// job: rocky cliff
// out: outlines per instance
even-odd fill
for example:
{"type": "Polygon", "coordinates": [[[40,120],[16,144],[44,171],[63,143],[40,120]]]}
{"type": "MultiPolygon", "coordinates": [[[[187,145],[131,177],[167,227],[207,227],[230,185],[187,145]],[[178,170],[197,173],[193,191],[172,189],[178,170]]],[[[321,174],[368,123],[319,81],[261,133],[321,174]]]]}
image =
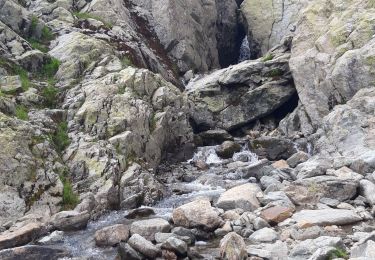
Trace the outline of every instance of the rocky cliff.
{"type": "Polygon", "coordinates": [[[82,230],[93,221],[87,232],[98,247],[118,245],[118,255],[123,259],[174,259],[207,257],[215,254],[222,259],[324,259],[345,258],[358,259],[373,259],[374,246],[375,184],[375,3],[371,0],[268,0],[204,0],[194,1],[172,0],[0,0],[0,233],[0,259],[57,259],[64,256],[88,257],[67,242],[76,239],[75,234],[63,236],[63,231],[82,230]],[[115,226],[103,227],[95,219],[125,211],[130,222],[112,221],[115,226]],[[238,63],[244,43],[250,59],[238,63]],[[214,244],[200,249],[195,240],[204,240],[214,244]],[[56,241],[65,241],[71,248],[56,247],[56,241]],[[213,242],[222,237],[220,247],[213,242]]]}

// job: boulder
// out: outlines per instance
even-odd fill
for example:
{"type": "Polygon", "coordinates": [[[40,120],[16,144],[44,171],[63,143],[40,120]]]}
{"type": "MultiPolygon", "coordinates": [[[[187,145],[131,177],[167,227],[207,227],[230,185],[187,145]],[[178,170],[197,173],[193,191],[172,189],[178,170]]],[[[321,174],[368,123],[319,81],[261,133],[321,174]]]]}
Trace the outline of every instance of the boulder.
{"type": "Polygon", "coordinates": [[[350,224],[358,222],[363,219],[352,210],[336,209],[322,209],[320,210],[303,210],[296,213],[291,217],[296,220],[299,226],[307,227],[315,225],[321,226],[338,225],[343,225],[350,224]]]}
{"type": "Polygon", "coordinates": [[[208,199],[198,199],[194,201],[183,205],[173,210],[172,218],[175,225],[184,227],[189,228],[201,228],[207,230],[214,230],[218,227],[223,223],[222,219],[219,216],[217,211],[211,205],[208,199]]]}
{"type": "Polygon", "coordinates": [[[309,259],[317,250],[329,247],[340,248],[344,248],[344,244],[343,243],[342,238],[339,237],[321,236],[315,239],[308,239],[298,243],[290,250],[289,257],[291,259],[309,259]]]}
{"type": "Polygon", "coordinates": [[[130,211],[129,212],[125,217],[129,219],[133,219],[137,218],[148,217],[155,214],[154,210],[151,208],[144,207],[140,208],[134,209],[130,211]]]}
{"type": "Polygon", "coordinates": [[[268,136],[264,136],[256,139],[250,140],[249,145],[250,149],[254,152],[261,157],[265,157],[270,160],[279,160],[281,159],[286,160],[292,155],[297,152],[295,144],[291,141],[289,139],[273,137],[268,136]]]}
{"type": "Polygon", "coordinates": [[[297,165],[306,161],[309,159],[309,155],[306,153],[302,151],[298,151],[287,159],[287,162],[290,167],[295,168],[297,165]]]}
{"type": "Polygon", "coordinates": [[[175,237],[171,237],[166,240],[166,241],[162,243],[161,248],[163,249],[172,251],[176,253],[177,255],[182,256],[186,255],[188,247],[187,246],[186,242],[183,241],[175,237]]]}
{"type": "Polygon", "coordinates": [[[129,230],[127,226],[122,224],[118,224],[112,226],[106,227],[95,232],[95,242],[97,246],[113,246],[120,243],[121,242],[126,242],[129,237],[129,230]]]}
{"type": "Polygon", "coordinates": [[[218,147],[215,150],[218,156],[225,159],[232,158],[232,157],[235,152],[239,152],[241,150],[241,146],[239,144],[232,141],[225,141],[218,147]]]}
{"type": "Polygon", "coordinates": [[[375,241],[369,240],[362,244],[354,246],[351,250],[350,255],[351,259],[371,259],[375,258],[375,241]]]}
{"type": "Polygon", "coordinates": [[[225,210],[240,208],[246,211],[252,211],[256,209],[260,206],[257,195],[261,194],[261,190],[257,184],[248,183],[233,188],[228,190],[221,195],[220,196],[217,202],[217,206],[225,210]]]}
{"type": "Polygon", "coordinates": [[[128,244],[133,248],[145,256],[151,258],[151,259],[155,259],[161,252],[160,250],[149,241],[147,240],[143,237],[137,234],[133,234],[128,241],[128,244]]]}
{"type": "Polygon", "coordinates": [[[23,92],[22,84],[19,76],[5,76],[0,79],[0,88],[1,92],[5,94],[9,94],[14,95],[23,92]]]}
{"type": "Polygon", "coordinates": [[[131,234],[138,234],[147,239],[151,241],[155,240],[155,234],[159,232],[169,232],[171,229],[169,222],[164,219],[160,218],[156,218],[152,219],[148,219],[144,220],[136,221],[131,224],[130,229],[131,234]]]}
{"type": "Polygon", "coordinates": [[[142,255],[142,254],[138,252],[127,243],[120,243],[118,247],[118,253],[121,260],[142,260],[146,258],[142,255]]]}
{"type": "Polygon", "coordinates": [[[29,223],[13,231],[6,231],[1,234],[0,235],[0,250],[8,248],[20,246],[26,244],[30,242],[34,239],[38,237],[42,234],[42,229],[43,227],[41,223],[29,223]]]}
{"type": "Polygon", "coordinates": [[[281,241],[277,241],[274,243],[268,243],[254,244],[247,246],[247,252],[250,257],[251,255],[250,259],[256,259],[258,260],[259,258],[264,259],[288,259],[288,247],[286,243],[281,241]],[[251,258],[251,257],[255,257],[256,258],[251,258]]]}
{"type": "Polygon", "coordinates": [[[90,213],[86,212],[66,211],[62,211],[52,216],[51,221],[51,225],[52,223],[53,227],[59,230],[65,231],[80,230],[86,228],[88,222],[90,218],[90,213]]]}
{"type": "Polygon", "coordinates": [[[234,232],[231,232],[226,235],[220,240],[220,255],[221,259],[230,260],[242,260],[247,259],[246,245],[245,244],[244,240],[241,236],[234,232]]]}
{"type": "Polygon", "coordinates": [[[39,240],[38,241],[37,243],[42,245],[46,245],[53,244],[57,242],[61,242],[63,240],[64,236],[64,232],[62,231],[54,231],[49,235],[44,237],[39,240]]]}

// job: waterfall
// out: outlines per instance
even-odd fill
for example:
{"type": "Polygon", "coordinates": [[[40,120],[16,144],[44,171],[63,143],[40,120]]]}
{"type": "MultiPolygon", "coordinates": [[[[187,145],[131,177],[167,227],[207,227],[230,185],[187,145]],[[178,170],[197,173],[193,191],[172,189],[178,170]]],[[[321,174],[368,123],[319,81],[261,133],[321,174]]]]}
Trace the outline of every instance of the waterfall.
{"type": "Polygon", "coordinates": [[[249,37],[245,36],[242,42],[240,49],[240,54],[238,59],[238,63],[243,61],[251,59],[250,58],[250,54],[251,56],[250,50],[248,38],[249,37]]]}

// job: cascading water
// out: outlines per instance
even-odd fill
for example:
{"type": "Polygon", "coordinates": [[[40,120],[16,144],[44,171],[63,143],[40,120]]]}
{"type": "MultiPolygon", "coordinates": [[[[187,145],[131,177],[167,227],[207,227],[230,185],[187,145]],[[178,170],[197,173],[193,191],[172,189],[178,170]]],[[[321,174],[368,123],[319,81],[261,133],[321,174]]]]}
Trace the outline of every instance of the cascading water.
{"type": "Polygon", "coordinates": [[[247,144],[245,144],[242,148],[240,152],[234,154],[233,157],[233,161],[238,161],[249,162],[250,164],[254,164],[258,162],[259,161],[258,156],[254,153],[250,151],[247,144]]]}
{"type": "Polygon", "coordinates": [[[249,60],[251,56],[251,51],[249,45],[248,37],[246,36],[245,36],[242,42],[240,49],[240,54],[238,59],[238,63],[243,62],[241,61],[249,60]]]}

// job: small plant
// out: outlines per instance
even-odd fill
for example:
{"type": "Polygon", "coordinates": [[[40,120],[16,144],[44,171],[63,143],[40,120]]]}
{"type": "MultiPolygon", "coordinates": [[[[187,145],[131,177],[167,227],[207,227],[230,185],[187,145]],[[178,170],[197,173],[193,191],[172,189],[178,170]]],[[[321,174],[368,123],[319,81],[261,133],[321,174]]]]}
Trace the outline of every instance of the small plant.
{"type": "Polygon", "coordinates": [[[53,84],[49,84],[48,87],[44,88],[42,92],[42,96],[44,97],[45,106],[51,108],[55,108],[57,101],[57,96],[59,91],[58,90],[53,84]]]}
{"type": "Polygon", "coordinates": [[[28,40],[32,48],[35,49],[40,50],[40,51],[45,53],[48,52],[48,47],[41,43],[37,40],[35,38],[32,38],[28,39],[28,40]]]}
{"type": "Polygon", "coordinates": [[[14,66],[13,69],[15,74],[19,75],[21,82],[22,88],[25,92],[26,91],[29,89],[30,85],[30,80],[29,80],[27,71],[22,68],[23,67],[18,66],[14,66]]]}
{"type": "Polygon", "coordinates": [[[276,68],[277,69],[272,69],[268,74],[269,77],[278,77],[282,75],[283,73],[284,72],[280,69],[276,68]]]}
{"type": "Polygon", "coordinates": [[[54,58],[50,58],[50,60],[45,64],[43,66],[41,70],[41,76],[44,78],[51,80],[54,76],[58,70],[59,66],[60,66],[60,62],[58,59],[54,58]]]}
{"type": "Polygon", "coordinates": [[[30,26],[31,32],[35,32],[38,24],[39,24],[39,20],[37,16],[33,15],[31,19],[31,24],[30,26]]]}
{"type": "Polygon", "coordinates": [[[42,29],[41,34],[41,40],[45,42],[48,41],[50,41],[54,39],[54,36],[51,30],[48,26],[44,26],[42,29]]]}
{"type": "Polygon", "coordinates": [[[124,56],[121,60],[121,62],[122,66],[126,68],[126,67],[133,66],[133,63],[132,62],[128,57],[124,56]]]}
{"type": "Polygon", "coordinates": [[[62,209],[65,210],[70,210],[75,208],[79,201],[78,195],[73,191],[73,188],[70,180],[67,176],[66,172],[64,172],[64,174],[60,176],[60,179],[63,185],[62,205],[62,209]]]}
{"type": "Polygon", "coordinates": [[[149,128],[150,126],[150,131],[151,133],[154,132],[155,128],[156,130],[157,123],[157,119],[155,115],[153,115],[150,120],[150,124],[149,128]]]}
{"type": "Polygon", "coordinates": [[[21,105],[18,105],[16,108],[15,114],[18,119],[23,120],[28,120],[28,110],[25,106],[21,105]]]}
{"type": "Polygon", "coordinates": [[[343,249],[339,248],[335,248],[335,250],[331,251],[328,258],[330,260],[337,258],[341,258],[348,259],[349,257],[348,253],[343,249]]]}
{"type": "Polygon", "coordinates": [[[52,137],[52,140],[54,144],[57,151],[61,153],[70,143],[69,137],[68,134],[68,130],[67,123],[65,122],[59,123],[57,129],[55,133],[52,137]]]}
{"type": "Polygon", "coordinates": [[[5,95],[0,89],[0,97],[3,97],[5,95]]]}
{"type": "Polygon", "coordinates": [[[265,62],[273,59],[274,57],[275,56],[271,53],[269,53],[261,59],[263,60],[261,61],[265,62]]]}
{"type": "Polygon", "coordinates": [[[103,23],[105,27],[109,28],[110,30],[113,26],[113,24],[105,21],[104,19],[98,16],[88,13],[82,12],[84,13],[78,12],[74,12],[73,15],[80,19],[94,19],[99,21],[103,23]]]}

